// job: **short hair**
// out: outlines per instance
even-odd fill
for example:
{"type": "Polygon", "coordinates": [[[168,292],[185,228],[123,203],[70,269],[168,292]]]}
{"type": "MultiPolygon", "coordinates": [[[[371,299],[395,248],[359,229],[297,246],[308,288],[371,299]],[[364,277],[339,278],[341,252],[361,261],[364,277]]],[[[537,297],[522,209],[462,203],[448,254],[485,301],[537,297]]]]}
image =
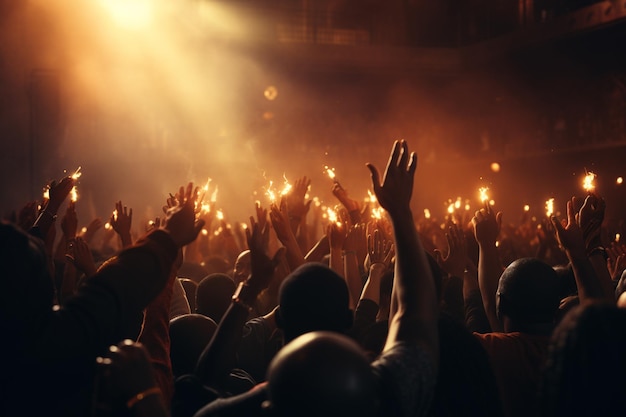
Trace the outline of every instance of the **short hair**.
{"type": "Polygon", "coordinates": [[[231,302],[232,296],[235,290],[235,284],[231,277],[223,273],[213,273],[201,280],[196,290],[196,313],[202,314],[212,319],[218,324],[229,306],[231,302]]]}
{"type": "Polygon", "coordinates": [[[345,280],[330,268],[320,263],[313,262],[303,264],[291,273],[282,283],[279,292],[279,308],[277,312],[277,322],[284,331],[286,342],[308,331],[325,330],[340,332],[345,332],[352,326],[353,314],[349,307],[349,293],[345,280]]]}
{"type": "Polygon", "coordinates": [[[311,332],[294,339],[279,352],[271,362],[268,372],[268,392],[272,410],[277,416],[324,417],[342,417],[350,415],[365,417],[377,415],[379,403],[377,389],[377,381],[367,358],[356,342],[343,335],[331,332],[311,332]]]}
{"type": "Polygon", "coordinates": [[[550,265],[536,258],[521,258],[511,263],[502,274],[499,281],[498,292],[499,299],[497,312],[499,317],[506,315],[518,323],[527,324],[541,324],[553,322],[561,300],[559,280],[556,272],[550,265]]]}
{"type": "Polygon", "coordinates": [[[197,361],[205,348],[209,343],[217,327],[215,321],[208,317],[200,314],[186,314],[177,317],[171,320],[169,329],[170,337],[170,355],[174,377],[194,373],[197,361]]]}

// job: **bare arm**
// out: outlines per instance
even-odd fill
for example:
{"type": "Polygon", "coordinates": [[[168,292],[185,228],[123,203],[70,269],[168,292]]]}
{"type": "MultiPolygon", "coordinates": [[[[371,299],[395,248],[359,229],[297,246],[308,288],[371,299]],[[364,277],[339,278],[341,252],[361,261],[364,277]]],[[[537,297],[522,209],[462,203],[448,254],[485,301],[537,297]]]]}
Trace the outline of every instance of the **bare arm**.
{"type": "Polygon", "coordinates": [[[403,342],[421,344],[435,359],[434,364],[437,369],[439,345],[437,322],[439,313],[434,280],[414,223],[410,203],[413,187],[414,176],[417,165],[417,156],[413,153],[409,154],[408,147],[405,141],[395,141],[381,185],[379,171],[371,164],[367,165],[371,172],[374,191],[382,207],[389,213],[394,231],[396,252],[395,275],[392,297],[396,298],[396,310],[389,323],[389,330],[384,350],[388,350],[398,343],[403,342]]]}

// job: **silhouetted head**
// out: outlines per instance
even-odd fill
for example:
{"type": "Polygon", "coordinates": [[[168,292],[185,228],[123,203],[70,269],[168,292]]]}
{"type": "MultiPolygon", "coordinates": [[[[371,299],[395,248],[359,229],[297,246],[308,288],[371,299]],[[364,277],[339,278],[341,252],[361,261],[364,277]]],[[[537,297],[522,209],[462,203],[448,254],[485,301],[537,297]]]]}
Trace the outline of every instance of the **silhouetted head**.
{"type": "Polygon", "coordinates": [[[340,332],[345,332],[352,326],[353,314],[349,307],[349,295],[347,286],[343,278],[326,266],[320,263],[306,263],[295,270],[285,279],[281,285],[279,293],[279,306],[276,319],[278,324],[284,331],[286,343],[298,336],[311,331],[326,330],[340,332]]]}
{"type": "Polygon", "coordinates": [[[536,258],[521,258],[511,263],[501,275],[497,292],[496,306],[499,319],[503,321],[507,318],[523,329],[522,331],[533,332],[529,329],[539,326],[550,326],[553,322],[561,300],[559,280],[555,271],[550,265],[536,258]]]}
{"type": "Polygon", "coordinates": [[[214,273],[204,278],[198,285],[196,292],[196,313],[204,315],[212,319],[218,324],[231,302],[232,296],[235,290],[235,284],[232,279],[228,275],[221,273],[214,273]]]}
{"type": "Polygon", "coordinates": [[[623,394],[626,390],[626,311],[608,303],[593,303],[575,307],[562,321],[553,333],[541,391],[543,411],[545,416],[624,416],[623,394]]]}
{"type": "Polygon", "coordinates": [[[280,351],[271,362],[268,372],[268,384],[270,403],[273,411],[277,416],[324,417],[337,417],[354,416],[367,417],[377,415],[379,402],[378,398],[377,381],[373,373],[368,360],[357,344],[346,336],[330,332],[312,332],[301,336],[293,340],[280,351]]]}
{"type": "Polygon", "coordinates": [[[202,352],[210,341],[217,327],[215,321],[201,314],[186,314],[175,318],[170,321],[170,355],[174,377],[178,377],[185,374],[193,374],[196,364],[202,352]]]}
{"type": "Polygon", "coordinates": [[[251,272],[251,256],[249,250],[245,250],[239,254],[235,262],[233,273],[233,278],[236,285],[247,280],[251,272]]]}
{"type": "Polygon", "coordinates": [[[196,291],[196,313],[204,315],[212,319],[217,323],[219,323],[231,302],[235,288],[235,284],[231,278],[225,274],[212,274],[201,280],[196,291]]]}

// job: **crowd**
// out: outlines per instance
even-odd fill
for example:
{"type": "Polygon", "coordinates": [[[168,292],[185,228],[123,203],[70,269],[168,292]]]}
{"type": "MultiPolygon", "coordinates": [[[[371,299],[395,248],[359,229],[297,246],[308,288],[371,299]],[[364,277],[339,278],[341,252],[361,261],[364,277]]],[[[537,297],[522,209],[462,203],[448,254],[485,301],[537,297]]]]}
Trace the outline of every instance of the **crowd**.
{"type": "Polygon", "coordinates": [[[75,174],[51,183],[46,201],[29,203],[0,222],[0,251],[3,287],[0,304],[2,344],[0,416],[175,416],[607,416],[624,414],[621,395],[626,387],[626,294],[626,248],[616,235],[606,234],[604,198],[592,191],[567,201],[566,216],[512,224],[488,202],[468,218],[449,217],[443,222],[417,215],[412,208],[423,195],[413,186],[418,160],[405,141],[395,141],[384,172],[368,164],[377,208],[353,199],[337,181],[333,186],[338,218],[323,218],[320,209],[308,199],[309,180],[303,176],[267,209],[257,202],[247,224],[228,224],[206,200],[204,191],[190,183],[164,198],[163,216],[143,225],[133,224],[133,211],[118,200],[109,222],[94,218],[85,228],[79,228],[79,206],[70,196],[77,179],[75,174]]]}

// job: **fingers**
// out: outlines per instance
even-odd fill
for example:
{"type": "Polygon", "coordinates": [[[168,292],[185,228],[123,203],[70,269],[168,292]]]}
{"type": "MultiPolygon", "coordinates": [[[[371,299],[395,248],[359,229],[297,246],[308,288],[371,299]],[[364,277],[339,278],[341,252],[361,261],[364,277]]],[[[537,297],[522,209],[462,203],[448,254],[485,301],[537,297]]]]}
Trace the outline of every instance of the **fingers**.
{"type": "Polygon", "coordinates": [[[379,194],[377,190],[379,190],[381,185],[380,180],[380,176],[378,171],[376,167],[371,164],[368,163],[366,166],[370,171],[374,190],[375,194],[379,194]]]}

